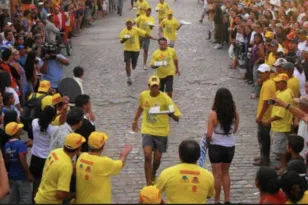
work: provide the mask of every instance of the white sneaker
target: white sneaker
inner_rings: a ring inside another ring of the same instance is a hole
[[[147,66],[145,64],[143,67],[144,70],[147,70]]]
[[[217,49],[221,49],[222,47],[222,45],[220,44],[218,44],[213,48]]]

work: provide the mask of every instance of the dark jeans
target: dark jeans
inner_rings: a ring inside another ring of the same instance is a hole
[[[216,40],[218,44],[222,44],[223,34],[224,24],[215,24],[215,40]]]
[[[253,68],[250,57],[247,57],[246,60],[247,77],[248,79],[249,80],[253,82]]]
[[[261,124],[259,124],[258,127],[258,138],[260,153],[260,158],[261,162],[268,163],[269,163],[270,159],[270,142],[271,144],[270,135],[270,131],[271,127],[269,126],[265,126]]]

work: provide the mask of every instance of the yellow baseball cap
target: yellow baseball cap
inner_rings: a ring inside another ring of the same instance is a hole
[[[91,147],[96,149],[100,149],[105,143],[108,139],[108,138],[107,134],[106,134],[102,132],[95,131],[91,133],[88,139],[88,145]]]
[[[71,133],[67,135],[65,139],[64,146],[67,148],[72,149],[76,149],[78,148],[86,141],[84,137],[76,133]]]
[[[288,81],[289,78],[287,74],[283,73],[279,74],[274,78],[272,79],[276,82],[285,81]]]
[[[265,38],[272,38],[270,39],[274,38],[274,33],[270,31],[267,31],[265,34]]]
[[[8,123],[5,127],[5,133],[10,136],[12,136],[16,134],[20,129],[24,127],[24,125],[20,123],[12,122]]]
[[[57,93],[53,95],[52,98],[52,105],[55,105],[61,102],[63,102],[62,96],[58,93]]]
[[[160,83],[160,80],[158,76],[151,76],[148,81],[148,85],[152,87],[154,85],[158,85],[159,87]]]
[[[173,14],[173,11],[172,10],[168,10],[167,13],[169,15]]]
[[[126,23],[131,22],[132,24],[133,20],[129,18],[128,18],[126,19]]]
[[[160,204],[162,199],[161,200],[161,195],[159,189],[157,187],[153,186],[146,186],[140,191],[139,195],[139,199],[142,204]]]
[[[48,92],[51,87],[51,85],[49,81],[45,80],[41,81],[40,80],[39,89],[38,87],[38,92]]]
[[[45,107],[53,105],[52,102],[52,96],[50,95],[46,96],[41,100],[41,109],[44,110],[45,108]]]

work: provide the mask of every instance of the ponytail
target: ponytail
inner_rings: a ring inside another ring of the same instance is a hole
[[[56,115],[56,110],[55,108],[51,106],[47,106],[40,114],[38,122],[40,128],[40,132],[47,132],[47,129],[49,125],[53,120]]]

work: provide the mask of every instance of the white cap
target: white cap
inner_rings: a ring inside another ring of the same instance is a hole
[[[273,66],[277,67],[278,66],[282,66],[284,64],[288,62],[285,58],[278,58],[273,65]]]
[[[7,22],[7,25],[11,26],[13,24],[11,22]]]
[[[52,16],[52,14],[50,13],[48,13],[47,16],[48,17]]]
[[[261,64],[258,69],[258,71],[262,73],[267,72],[271,71],[270,70],[270,69],[269,65],[265,64]]]
[[[39,2],[38,5],[42,6],[43,4],[44,6],[44,2]]]

